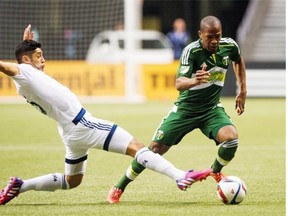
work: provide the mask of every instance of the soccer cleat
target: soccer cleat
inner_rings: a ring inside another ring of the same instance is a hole
[[[177,185],[180,190],[182,190],[186,191],[187,188],[191,186],[191,185],[197,181],[201,181],[204,180],[211,174],[212,170],[210,167],[209,169],[207,169],[199,171],[190,170],[188,171],[187,172],[184,178],[177,180],[176,181]]]
[[[210,176],[212,176],[215,180],[216,182],[220,182],[224,177],[223,173],[219,172],[220,173],[215,173],[211,172]]]
[[[111,204],[115,203],[119,203],[119,200],[123,192],[121,189],[117,188],[114,185],[110,190],[107,197],[107,201]]]
[[[18,196],[20,189],[23,183],[23,181],[19,178],[15,177],[11,177],[10,181],[6,187],[0,192],[0,205],[3,205],[7,203],[17,196]]]

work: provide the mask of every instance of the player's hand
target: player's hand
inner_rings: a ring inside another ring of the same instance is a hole
[[[34,32],[31,31],[31,24],[30,24],[25,28],[23,36],[23,40],[33,40],[34,38]]]
[[[199,84],[207,83],[209,82],[210,74],[208,71],[206,71],[207,66],[203,66],[201,70],[197,70],[196,73],[195,80],[196,78],[196,85],[201,85]]]
[[[245,110],[246,93],[247,92],[242,92],[241,94],[241,92],[236,96],[235,103],[235,109],[238,115],[241,115]]]

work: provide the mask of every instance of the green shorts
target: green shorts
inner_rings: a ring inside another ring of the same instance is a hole
[[[233,125],[233,124],[230,118],[226,113],[222,106],[218,106],[205,113],[192,116],[190,116],[179,111],[177,106],[175,106],[170,112],[163,120],[159,127],[157,129],[153,138],[153,141],[170,146],[178,144],[186,134],[198,128],[202,131],[203,134],[209,138],[214,140],[218,144],[215,139],[220,128],[221,128],[227,125]]]

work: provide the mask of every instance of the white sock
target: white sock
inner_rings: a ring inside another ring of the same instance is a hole
[[[159,173],[161,173],[175,180],[181,179],[185,176],[186,172],[176,168],[175,166],[158,154],[156,154],[150,150],[146,147],[145,147],[136,152],[135,158],[137,161],[139,163],[145,167],[150,169]]]
[[[42,176],[27,180],[24,180],[22,185],[20,189],[20,194],[29,190],[44,191],[54,191],[58,189],[69,189],[69,185],[67,181],[66,180],[65,175],[58,173],[53,173],[55,174],[50,174]]]

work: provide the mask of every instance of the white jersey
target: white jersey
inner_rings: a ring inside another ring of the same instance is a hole
[[[64,129],[65,126],[71,125],[72,121],[77,115],[80,111],[82,107],[75,94],[71,92],[68,88],[64,86],[54,79],[44,73],[43,71],[39,70],[28,64],[19,64],[18,66],[20,73],[17,75],[12,77],[16,86],[17,91],[19,95],[23,96],[27,101],[29,103],[35,107],[44,114],[53,119],[67,132],[69,129],[69,127]]]
[[[112,122],[96,118],[84,109],[74,93],[72,93],[69,89],[41,71],[28,64],[18,64],[20,74],[12,77],[16,87],[18,94],[26,98],[27,102],[35,107],[44,114],[57,121],[58,125],[58,130],[66,149],[65,162],[65,174],[68,175],[84,174],[86,167],[86,162],[89,149],[92,148],[100,149],[117,153],[125,154],[128,146],[133,138],[131,134],[116,125]]]

